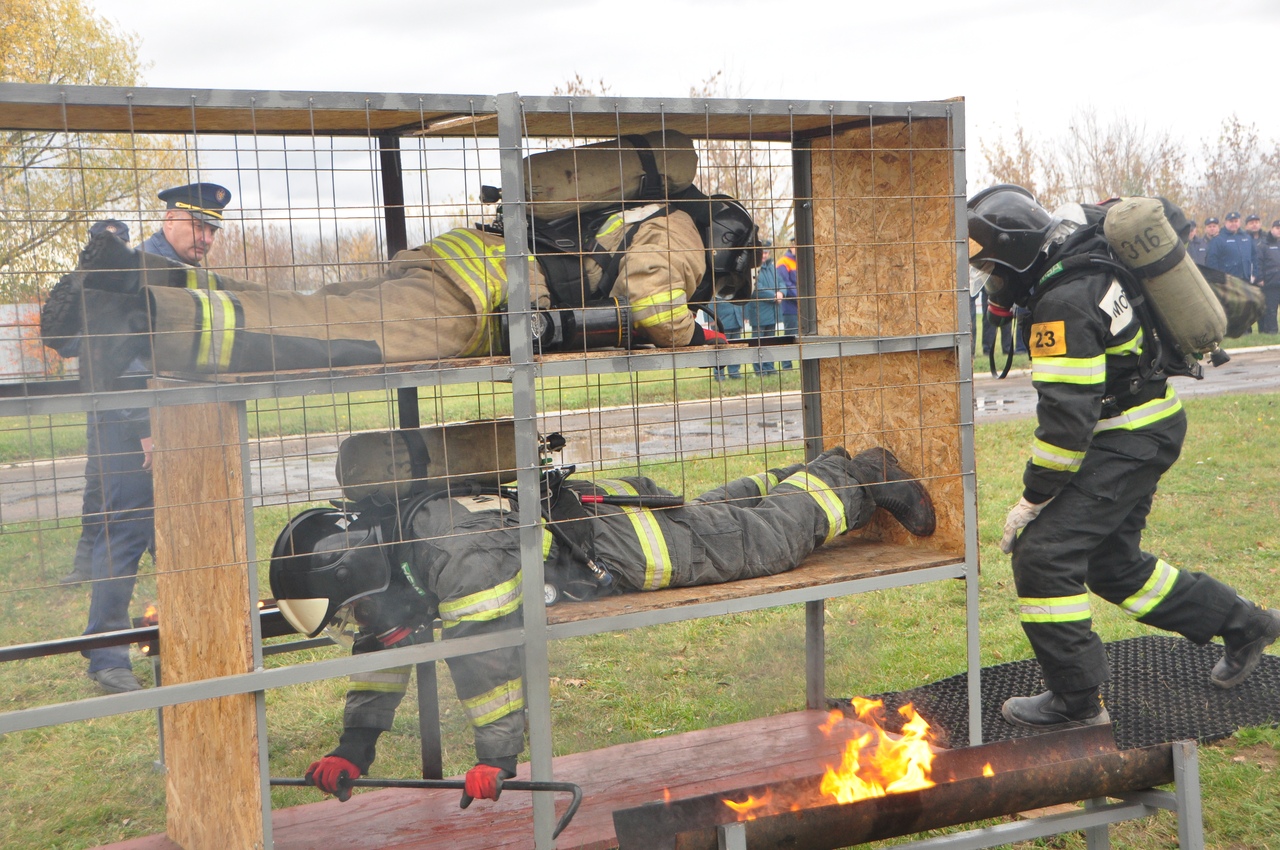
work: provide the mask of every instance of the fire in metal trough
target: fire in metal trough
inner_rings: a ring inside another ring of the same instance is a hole
[[[829,850],[1071,802],[1128,795],[1176,780],[1173,743],[1122,751],[1116,748],[1110,726],[1070,730],[938,753],[932,767],[933,787],[838,805],[820,793],[821,774],[771,784],[616,811],[614,821],[619,850],[717,850],[724,845],[718,834],[729,824],[743,836],[741,847]],[[740,802],[768,797],[771,805],[757,809],[755,817],[744,821],[724,800]],[[1194,827],[1199,828],[1198,785],[1195,796]]]

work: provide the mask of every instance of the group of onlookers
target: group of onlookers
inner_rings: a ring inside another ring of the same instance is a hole
[[[1280,218],[1274,219],[1268,231],[1264,233],[1262,216],[1252,212],[1242,220],[1239,212],[1231,211],[1221,220],[1212,216],[1205,219],[1203,235],[1199,231],[1198,224],[1193,220],[1188,252],[1198,264],[1232,275],[1263,289],[1266,305],[1257,326],[1260,333],[1274,334],[1280,331],[1277,324],[1277,311],[1280,307]]]
[[[756,274],[753,299],[741,302],[716,297],[708,307],[708,313],[729,341],[758,337],[794,336],[798,333],[797,266],[794,242],[790,243],[780,259],[775,262],[772,257],[772,244],[766,241],[763,247],[763,260]],[[742,378],[741,366],[735,364],[715,367],[714,376],[717,381]],[[778,362],[762,362],[757,364],[756,371],[761,376],[772,375],[780,369],[787,370],[793,367],[792,361]]]

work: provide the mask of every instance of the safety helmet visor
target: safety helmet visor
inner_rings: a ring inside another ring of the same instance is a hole
[[[978,261],[969,263],[970,296],[975,297],[985,290],[989,299],[1000,302],[1007,289],[1007,283],[1001,267],[990,261]]]

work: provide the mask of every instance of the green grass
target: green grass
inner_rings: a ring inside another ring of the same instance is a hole
[[[553,728],[557,755],[687,731],[803,707],[804,612],[802,606],[787,607],[566,640],[551,645]],[[1192,424],[1183,457],[1163,481],[1146,534],[1146,548],[1181,568],[1205,570],[1260,602],[1280,606],[1280,475],[1280,394],[1205,397],[1186,402]],[[0,759],[6,767],[0,806],[0,846],[79,849],[164,829],[164,779],[150,767],[156,753],[154,713],[144,712],[7,735],[0,742]],[[838,598],[827,605],[828,694],[844,696],[908,688],[954,675],[964,668],[964,585],[959,581]],[[996,547],[1007,506],[1016,501],[1032,421],[981,424],[975,429],[979,504],[981,654],[983,666],[1031,657],[1018,622],[1008,559]],[[1249,729],[1199,752],[1207,847],[1217,850],[1280,847],[1280,731]],[[9,615],[0,625],[0,639],[5,645],[76,633],[85,620],[87,592],[53,586],[68,565],[77,530],[8,526],[0,536],[0,596]],[[272,775],[301,775],[309,762],[333,746],[341,726],[343,680],[272,690],[266,710]],[[9,710],[95,696],[80,658],[67,656],[0,665],[0,705]],[[413,776],[419,764],[416,707],[411,694],[379,748],[376,776]],[[645,467],[647,474],[693,494],[743,470],[749,460],[717,458]],[[470,735],[443,665],[440,674],[446,773],[460,773],[472,764]],[[1174,847],[1177,822],[1165,813],[1153,820],[1112,828],[1112,846],[1118,850]],[[1105,604],[1095,606],[1095,626],[1106,642],[1152,633]],[[255,514],[258,552],[267,552],[288,511],[271,507]],[[315,791],[280,788],[272,793],[277,808],[317,800]],[[269,667],[338,654],[337,648],[267,659]],[[1085,848],[1083,837],[1069,836],[1024,847]],[[148,560],[134,602],[155,598]],[[140,659],[134,669],[147,680],[150,667]],[[594,379],[572,391],[592,392]]]

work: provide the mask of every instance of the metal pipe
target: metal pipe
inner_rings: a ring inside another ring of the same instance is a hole
[[[1076,730],[939,753],[933,767],[934,787],[839,805],[819,793],[820,775],[662,804],[656,803],[613,813],[620,850],[717,850],[717,826],[736,821],[738,816],[723,801],[770,795],[782,811],[760,815],[744,823],[749,846],[828,850],[1064,803],[1125,793],[1174,781],[1173,751],[1170,744],[1125,751],[1099,746],[1110,737],[1110,727],[1093,727],[1102,731]],[[983,777],[982,768],[989,762],[995,774]],[[796,811],[784,810],[794,803]]]

